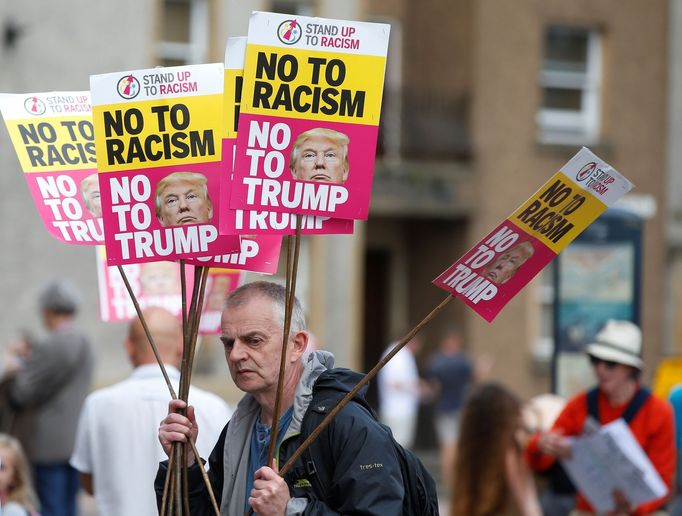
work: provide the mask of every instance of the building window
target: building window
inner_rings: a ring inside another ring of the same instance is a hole
[[[207,62],[208,51],[209,21],[209,0],[164,0],[162,5],[161,28],[161,40],[158,46],[158,56],[159,64],[166,66],[174,66]]]
[[[600,123],[601,45],[599,34],[595,30],[572,27],[552,26],[546,31],[544,57],[540,74],[540,85],[542,89],[541,105],[537,118],[539,132],[538,138],[541,143],[556,144],[592,144],[597,141]]]
[[[312,0],[273,0],[271,7],[271,12],[304,16],[315,16]]]

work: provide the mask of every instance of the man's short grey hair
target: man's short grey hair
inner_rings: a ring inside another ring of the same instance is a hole
[[[80,302],[80,297],[78,292],[74,286],[69,282],[65,280],[51,280],[43,289],[39,297],[39,304],[41,311],[48,311],[59,314],[72,315],[77,312]]]
[[[225,309],[236,308],[245,304],[255,298],[260,297],[264,297],[272,301],[279,319],[279,323],[284,327],[284,318],[286,291],[284,286],[278,284],[273,282],[263,281],[255,281],[241,286],[233,291],[227,298],[225,304]],[[307,327],[304,312],[298,299],[295,297],[291,318],[290,335],[300,331],[307,331]]]

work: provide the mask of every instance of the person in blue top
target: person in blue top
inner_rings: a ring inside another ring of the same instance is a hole
[[[451,330],[444,335],[440,342],[438,351],[430,358],[426,373],[426,377],[432,386],[436,394],[436,407],[435,424],[440,447],[441,471],[441,477],[445,485],[451,486],[451,473],[454,468],[455,453],[459,429],[459,419],[465,396],[474,378],[474,368],[470,359],[463,350],[463,339],[457,331]]]

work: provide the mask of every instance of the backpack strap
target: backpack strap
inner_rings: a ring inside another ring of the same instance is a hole
[[[629,425],[636,415],[641,407],[643,406],[651,395],[651,391],[641,386],[635,393],[634,395],[621,417],[625,420],[625,422]],[[586,393],[588,415],[593,417],[598,422],[600,422],[599,416],[598,397],[599,391],[597,386]]]
[[[644,405],[651,395],[651,393],[648,389],[641,387],[643,388],[639,388],[633,397],[625,411],[621,417],[625,420],[625,422],[629,425],[641,407]]]
[[[599,390],[597,386],[587,392],[587,410],[588,416],[592,416],[596,422],[600,422],[599,416],[598,397]]]

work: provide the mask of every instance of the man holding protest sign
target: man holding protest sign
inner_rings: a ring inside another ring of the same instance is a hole
[[[246,393],[229,423],[223,431],[209,459],[209,476],[223,515],[241,514],[250,507],[259,515],[299,514],[303,511],[376,514],[401,514],[404,491],[399,464],[386,430],[358,403],[348,403],[317,440],[331,443],[334,464],[326,463],[310,449],[312,461],[306,461],[307,470],[300,461],[283,479],[278,474],[278,467],[291,456],[305,436],[300,435],[300,428],[314,389],[349,392],[362,376],[343,369],[330,369],[334,358],[327,352],[313,352],[305,364],[301,361],[309,340],[301,305],[295,300],[285,362],[281,414],[274,414],[284,320],[285,288],[274,283],[254,282],[240,287],[228,297],[222,320],[222,335],[228,366],[235,384]],[[195,440],[198,432],[193,406],[188,408],[186,417],[176,413],[186,405],[178,399],[169,403],[169,415],[161,421],[158,437],[168,455],[173,442]],[[192,514],[213,514],[194,454],[188,454],[190,486],[190,507]],[[265,465],[271,426],[275,417],[279,417],[278,452],[272,467]],[[330,469],[332,483],[319,489],[310,466],[317,459],[316,469]],[[155,484],[159,505],[167,470],[167,463],[161,463]]]

